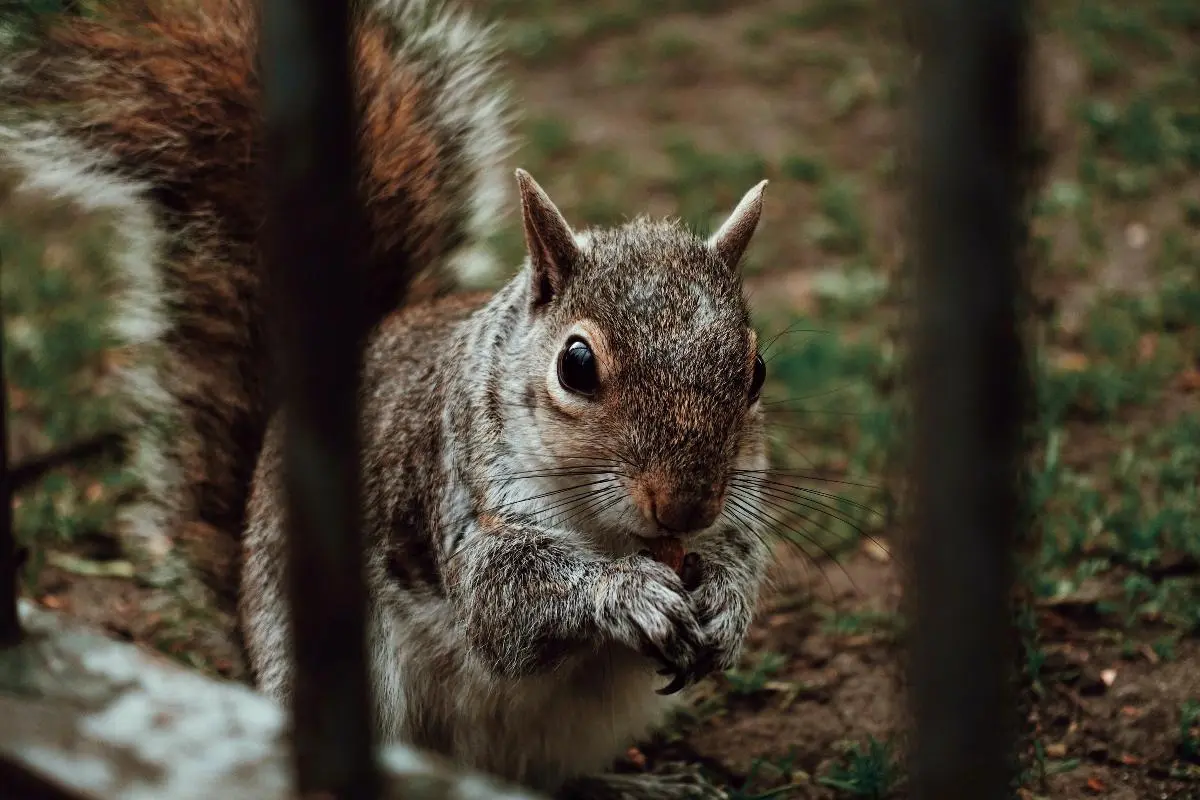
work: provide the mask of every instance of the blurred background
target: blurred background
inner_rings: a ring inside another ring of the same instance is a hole
[[[747,286],[768,355],[767,405],[778,484],[766,509],[781,539],[777,576],[740,668],[708,680],[673,729],[628,755],[631,770],[671,756],[701,761],[740,798],[879,798],[904,796],[902,660],[895,514],[903,428],[904,133],[914,60],[895,4],[873,0],[589,0],[476,0],[468,4],[500,24],[520,113],[518,165],[532,171],[575,226],[612,223],[636,214],[675,215],[708,232],[760,178],[769,177],[764,216],[746,262]],[[1037,400],[1029,499],[1039,538],[1021,575],[1030,599],[1019,606],[1024,694],[1021,797],[1200,797],[1200,225],[1200,5],[1193,0],[1046,0],[1036,8],[1033,70],[1044,173],[1035,199],[1032,224]],[[120,357],[106,337],[105,226],[25,197],[18,202],[0,175],[0,245],[12,460],[110,428],[113,416],[102,381]],[[113,511],[134,487],[116,460],[55,473],[17,499],[18,534],[31,550],[25,590],[47,607],[65,609],[211,673],[245,677],[224,618],[136,575],[113,535]],[[523,255],[515,213],[494,245],[514,267]]]

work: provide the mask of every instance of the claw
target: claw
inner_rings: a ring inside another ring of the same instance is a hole
[[[685,591],[694,592],[703,582],[703,561],[697,553],[689,552],[684,557],[680,571],[680,575]]]
[[[657,694],[665,696],[674,694],[685,688],[688,682],[687,672],[677,672],[672,682],[665,687],[655,690]]]

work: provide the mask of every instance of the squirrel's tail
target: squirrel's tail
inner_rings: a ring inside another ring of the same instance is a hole
[[[113,218],[121,304],[115,332],[132,351],[123,384],[136,424],[134,466],[144,483],[146,500],[127,514],[127,530],[155,556],[168,556],[177,544],[221,594],[228,594],[251,474],[269,411],[264,315],[257,238],[264,215],[260,175],[263,141],[257,65],[258,11],[254,0],[107,0],[92,16],[60,15],[44,18],[25,36],[0,19],[0,166],[15,170],[25,188],[44,191]],[[470,282],[491,270],[482,244],[504,205],[508,118],[505,91],[495,77],[490,32],[434,0],[371,0],[355,4],[354,70],[360,101],[364,175],[361,189],[371,233],[369,279],[372,323],[393,309],[410,281]],[[405,263],[424,272],[407,275]]]

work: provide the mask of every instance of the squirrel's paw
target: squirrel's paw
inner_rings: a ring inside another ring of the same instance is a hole
[[[753,619],[753,607],[750,601],[736,585],[724,583],[718,580],[708,580],[692,591],[692,602],[703,632],[699,654],[693,669],[692,677],[695,681],[714,672],[723,672],[736,666],[742,652],[746,635]]]
[[[656,660],[663,666],[663,673],[684,676],[692,674],[705,635],[693,609],[694,605],[678,576],[668,567],[641,555],[619,560],[602,582],[598,600],[598,621],[611,638]]]
[[[695,765],[680,763],[669,763],[658,766],[652,773],[632,774],[615,774],[592,776],[573,781],[556,795],[556,800],[728,800],[727,792],[709,782]]]

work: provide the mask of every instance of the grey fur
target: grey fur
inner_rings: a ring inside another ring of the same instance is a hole
[[[673,222],[638,219],[620,227],[574,235],[576,253],[549,300],[537,300],[538,276],[529,264],[481,308],[457,298],[399,313],[381,326],[368,344],[361,394],[372,665],[382,733],[442,752],[461,763],[566,796],[585,785],[593,795],[672,797],[688,780],[599,776],[621,751],[661,722],[672,701],[654,692],[672,679],[657,673],[663,667],[690,680],[737,662],[768,557],[762,533],[728,508],[709,526],[688,536],[688,549],[703,558],[703,580],[690,593],[672,569],[638,553],[659,531],[631,498],[647,475],[678,492],[698,482],[724,486],[732,469],[757,470],[765,465],[761,412],[748,396],[755,342],[737,273],[712,245]],[[283,569],[282,505],[276,476],[281,419],[274,420],[259,464],[250,503],[241,600],[246,641],[263,690],[284,699],[291,686]],[[556,386],[554,365],[565,338],[582,327],[603,341],[603,393],[579,403]]]

